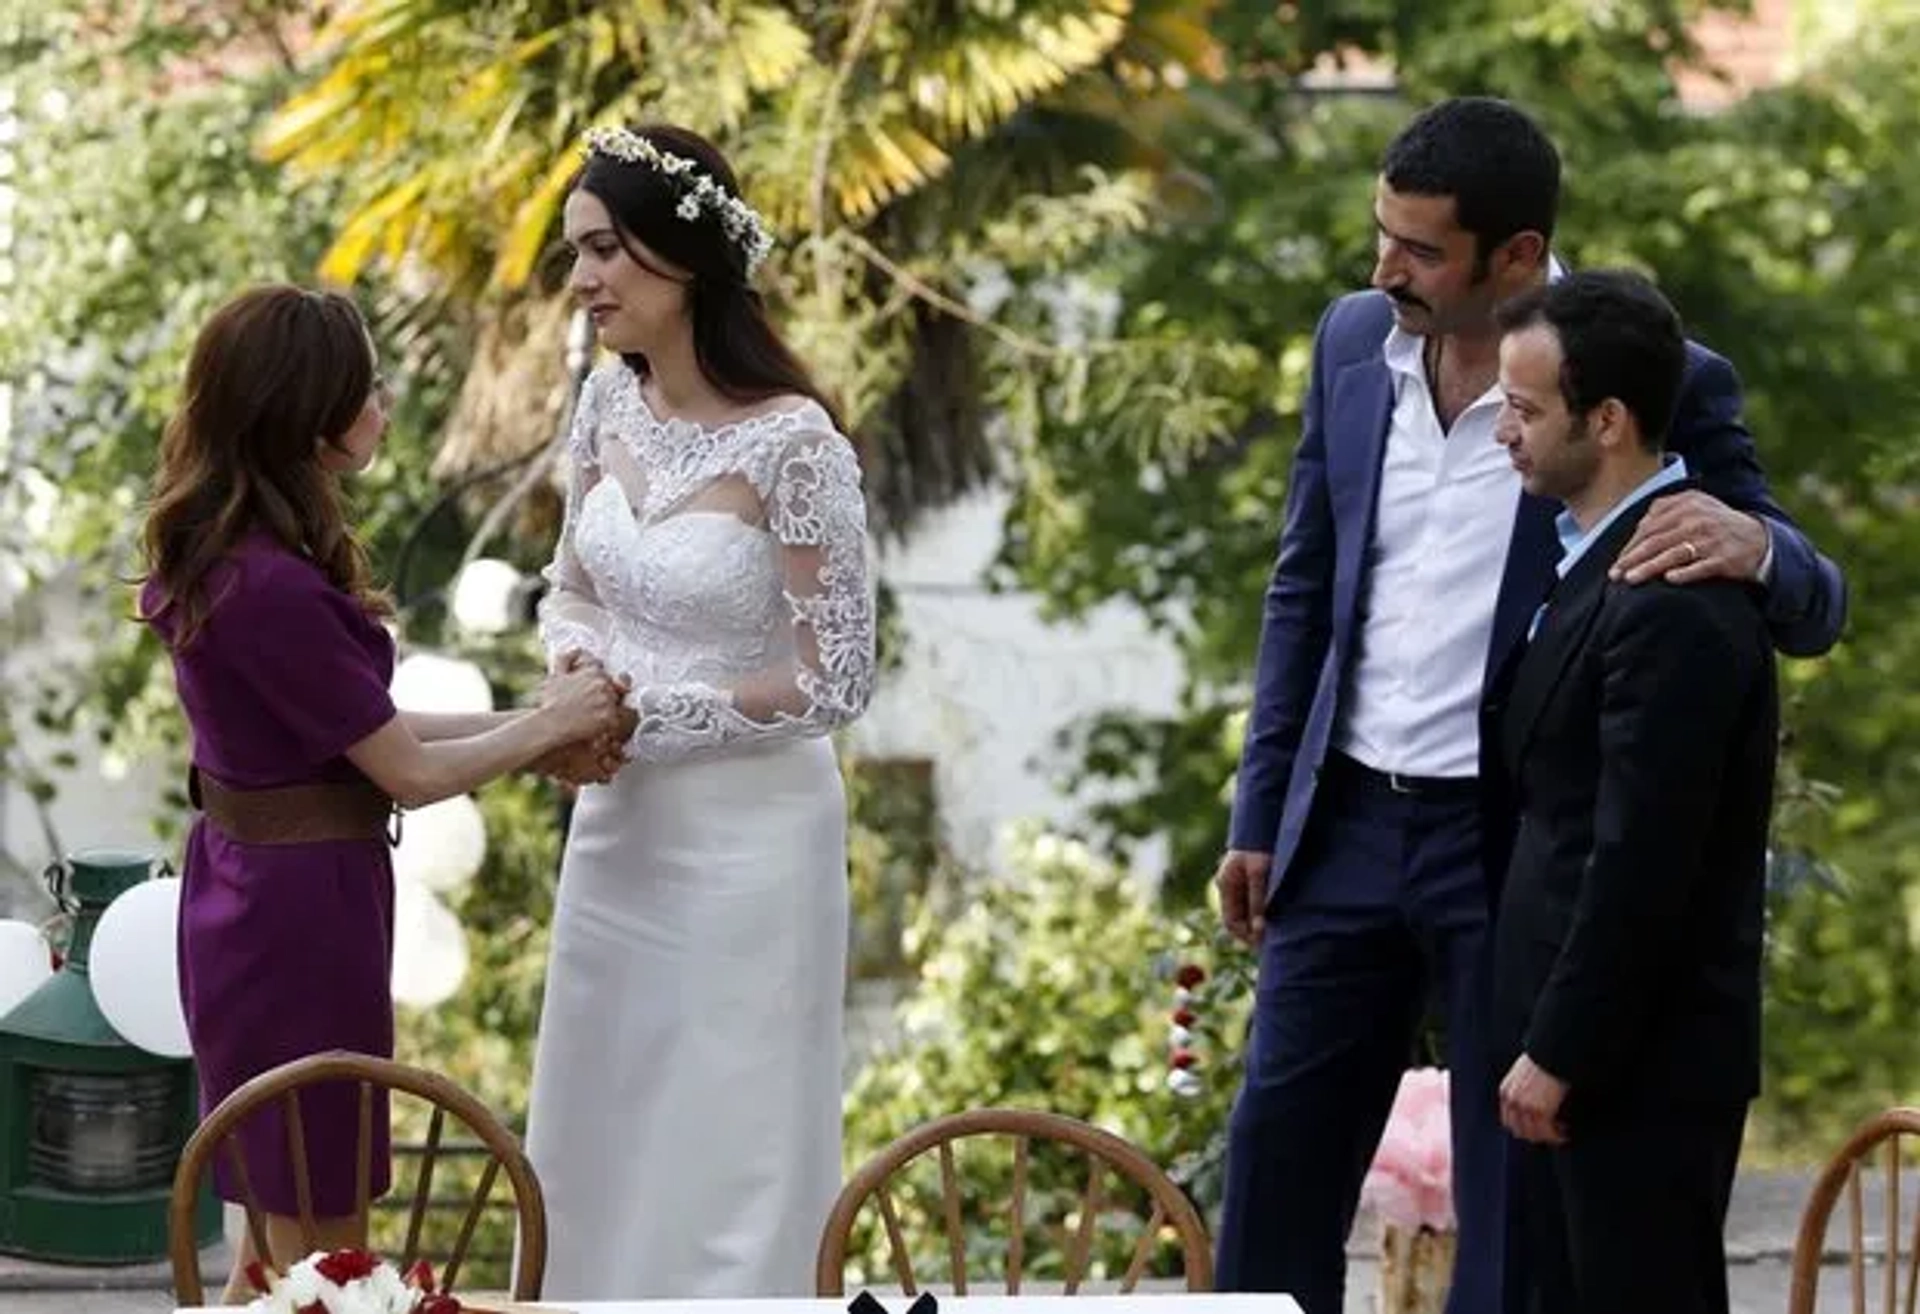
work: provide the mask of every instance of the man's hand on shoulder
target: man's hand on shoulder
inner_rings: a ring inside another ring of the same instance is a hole
[[[1257,946],[1264,932],[1264,911],[1272,862],[1272,854],[1230,849],[1223,857],[1216,872],[1215,884],[1219,894],[1223,926],[1232,936],[1248,946]]]
[[[1733,508],[1702,491],[1688,490],[1657,499],[1648,510],[1610,571],[1610,578],[1637,585],[1658,578],[1677,585],[1719,578],[1750,582],[1759,581],[1771,547],[1770,534],[1762,518]]]

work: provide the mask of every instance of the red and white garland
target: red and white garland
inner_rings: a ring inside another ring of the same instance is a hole
[[[1183,1098],[1196,1098],[1204,1089],[1204,1082],[1194,1070],[1199,1063],[1194,1026],[1198,1019],[1194,1006],[1197,1001],[1196,990],[1206,979],[1206,971],[1197,964],[1189,962],[1181,965],[1174,973],[1174,1008],[1169,1035],[1169,1071],[1166,1084],[1174,1094]]]
[[[276,1276],[257,1260],[246,1268],[246,1275],[259,1294],[247,1307],[262,1314],[463,1314],[460,1301],[449,1293],[437,1291],[432,1270],[424,1260],[414,1263],[403,1276],[392,1264],[364,1250],[349,1248],[314,1253]]]

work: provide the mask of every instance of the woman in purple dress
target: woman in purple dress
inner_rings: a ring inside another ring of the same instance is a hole
[[[389,1057],[394,1043],[390,978],[394,912],[387,828],[393,811],[460,794],[557,750],[618,733],[618,687],[594,670],[550,679],[538,708],[480,715],[398,713],[388,694],[394,652],[363,550],[345,521],[336,480],[370,464],[386,430],[388,402],[365,325],[351,301],[336,295],[281,286],[250,290],[217,311],[191,354],[182,404],[166,430],[145,532],[148,571],[139,610],[169,649],[192,738],[192,792],[199,811],[187,840],[179,929],[180,987],[206,1111],[249,1078],[301,1056],[338,1048]],[[311,1092],[302,1102],[313,1202],[323,1247],[364,1243],[366,1218],[356,1214],[357,1093],[343,1086]],[[277,1110],[255,1117],[241,1132],[251,1187],[264,1210],[272,1258],[282,1266],[304,1254],[285,1130]],[[390,1186],[385,1107],[377,1113],[373,1194]],[[225,1296],[244,1300],[251,1242],[243,1243]],[[242,1198],[223,1156],[214,1168],[222,1197]]]

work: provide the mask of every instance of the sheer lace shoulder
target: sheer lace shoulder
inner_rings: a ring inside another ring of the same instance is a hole
[[[563,524],[554,557],[542,575],[549,586],[537,609],[538,634],[553,666],[568,652],[576,652],[603,662],[611,639],[611,629],[591,579],[574,549],[575,530],[586,494],[600,480],[599,439],[602,395],[619,382],[611,371],[627,369],[623,362],[615,360],[595,368],[584,382],[577,397],[564,446],[566,491]]]
[[[622,361],[615,359],[597,365],[583,381],[570,425],[566,448],[567,457],[573,461],[598,462],[600,447],[599,441],[600,419],[605,407],[603,397],[618,390],[621,375],[632,373]]]
[[[769,530],[803,569],[789,572],[787,596],[797,623],[810,631],[817,650],[818,678],[801,673],[815,710],[838,724],[857,718],[870,699],[876,638],[873,607],[867,576],[866,509],[857,457],[847,438],[830,430],[799,430],[780,445],[762,495],[767,501]]]

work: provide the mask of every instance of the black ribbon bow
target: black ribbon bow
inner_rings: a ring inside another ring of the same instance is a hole
[[[868,1291],[863,1289],[847,1305],[849,1314],[889,1314],[885,1306]],[[906,1310],[906,1314],[937,1314],[938,1308],[937,1299],[930,1293],[923,1292],[916,1297]]]

